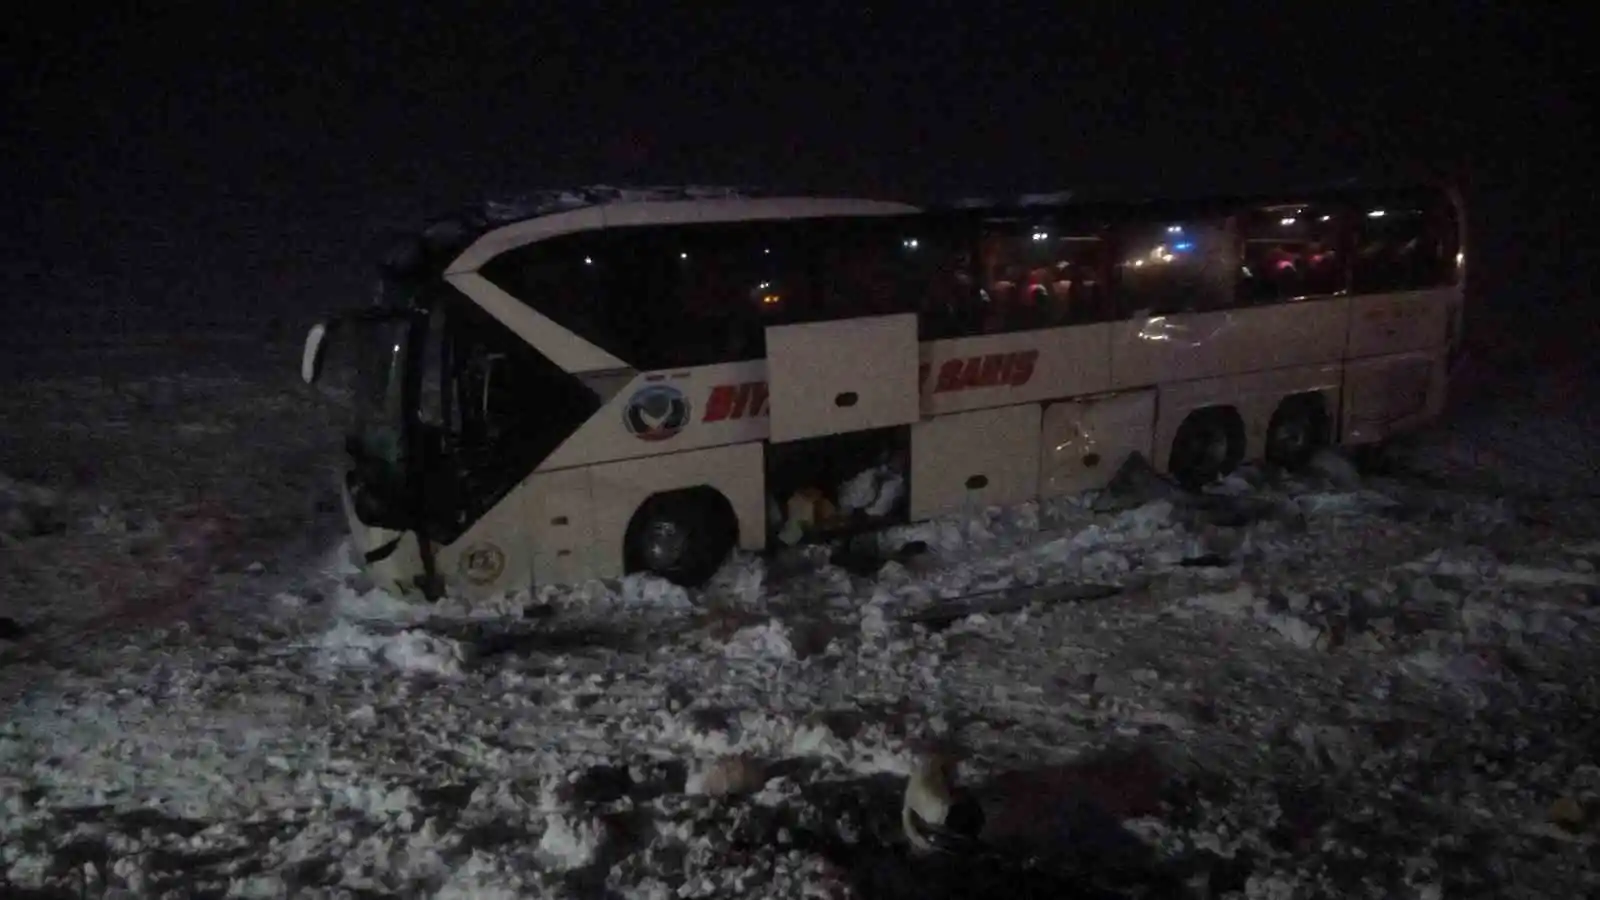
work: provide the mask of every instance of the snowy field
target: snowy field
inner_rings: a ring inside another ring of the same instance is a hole
[[[346,560],[331,492],[338,418],[293,381],[294,348],[236,342],[194,349],[181,368],[157,346],[112,360],[105,378],[19,373],[0,401],[0,897],[960,897],[1003,888],[1013,897],[1585,897],[1600,889],[1600,575],[1592,372],[1546,370],[1474,395],[1442,429],[1407,442],[1359,473],[1332,457],[1301,477],[1246,470],[1199,499],[1136,478],[1103,495],[970,513],[904,531],[930,551],[880,568],[834,565],[822,554],[736,559],[700,594],[643,579],[508,597],[480,607],[408,605],[369,588]],[[926,860],[906,856],[898,825],[910,754],[925,746],[953,746],[990,812],[984,854]]]

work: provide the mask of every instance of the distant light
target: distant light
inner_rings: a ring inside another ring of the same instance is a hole
[[[775,305],[781,301],[780,295],[776,294],[764,294],[761,299],[764,305]]]
[[[918,239],[914,238],[908,238],[903,240],[903,246],[909,249],[917,249],[919,245]]]
[[[1037,242],[1047,240],[1048,238],[1048,232],[1036,231],[1032,233],[1032,240]]]
[[[1323,222],[1327,222],[1331,220],[1332,216],[1327,214],[1320,216],[1319,221]]]
[[[1181,252],[1192,250],[1194,246],[1192,242],[1188,241],[1182,241],[1174,244],[1172,248],[1176,251]]]
[[[1368,212],[1367,215],[1370,218],[1382,218],[1386,214],[1384,209],[1375,209]]]
[[[1291,226],[1297,223],[1297,219],[1294,217],[1285,217],[1280,220],[1280,226]]]
[[[1455,259],[1457,267],[1463,265],[1464,261],[1464,252],[1458,252]]]
[[[1169,225],[1166,229],[1167,233],[1172,234],[1179,234],[1183,232],[1183,229],[1181,225]]]
[[[592,265],[593,263],[592,257],[585,256],[584,263],[587,265]]]
[[[680,259],[685,260],[688,258],[687,252],[680,252]]]
[[[770,255],[770,248],[764,248],[763,253],[765,255]]]
[[[1137,259],[1133,261],[1133,266],[1138,267],[1142,267],[1145,261],[1142,259]]]

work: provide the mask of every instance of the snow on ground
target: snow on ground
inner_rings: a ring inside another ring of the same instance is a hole
[[[27,624],[35,643],[69,643],[78,629],[102,627],[108,622],[176,618],[211,595],[228,595],[242,584],[299,572],[305,560],[325,551],[338,526],[337,502],[328,489],[335,479],[338,414],[291,381],[291,347],[239,344],[229,338],[202,352],[138,344],[123,355],[105,358],[97,348],[79,358],[63,358],[0,391],[0,546],[6,554],[0,573],[0,615]]]
[[[336,517],[313,501],[322,420],[311,399],[256,379],[188,377],[142,385],[32,384],[18,392],[38,454],[9,450],[0,471],[51,492],[60,523],[1,547],[6,611],[29,631],[0,655],[7,713],[0,730],[0,892],[8,896],[868,897],[965,896],[997,887],[1049,896],[1179,896],[1177,884],[1245,898],[1580,896],[1596,888],[1600,769],[1593,763],[1600,685],[1592,660],[1600,635],[1600,521],[1591,499],[1439,485],[1436,473],[1290,478],[1244,470],[1201,499],[1149,490],[984,510],[899,530],[886,541],[924,540],[930,551],[860,575],[813,549],[733,559],[706,591],[689,593],[648,577],[523,593],[484,604],[411,605],[371,589],[335,544]],[[963,776],[990,802],[993,852],[973,859],[912,861],[900,850],[899,795],[912,751],[932,744],[960,748]],[[133,573],[118,602],[98,569],[124,557]],[[125,430],[72,426],[74,407],[131,423]],[[171,384],[170,405],[135,411],[153,384]],[[96,467],[96,478],[74,479],[68,458]],[[1463,419],[1459,433],[1507,435]],[[198,495],[219,505],[182,519]],[[316,543],[281,533],[309,524]]]

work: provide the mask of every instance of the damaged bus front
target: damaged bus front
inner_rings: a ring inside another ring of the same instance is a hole
[[[419,521],[421,469],[418,465],[426,433],[415,413],[421,385],[421,367],[415,363],[426,354],[429,312],[424,285],[428,279],[420,240],[407,240],[386,258],[373,305],[316,323],[307,336],[301,363],[301,378],[308,384],[319,385],[331,357],[351,417],[344,439],[345,462],[339,488],[356,547],[369,571],[387,587],[405,589],[421,566],[418,543],[411,535]],[[426,579],[409,587],[427,587]]]
[[[591,414],[598,399],[563,374],[448,285],[442,273],[474,232],[458,226],[438,226],[404,243],[386,257],[375,304],[314,325],[306,340],[300,375],[309,384],[321,383],[326,358],[338,367],[351,415],[341,490],[356,549],[369,573],[386,589],[437,598],[447,586],[435,567],[436,548],[451,544],[524,476],[531,454],[545,453],[567,433],[561,427]],[[506,561],[483,560],[479,568],[504,569]],[[529,405],[525,398],[541,396],[549,402]]]

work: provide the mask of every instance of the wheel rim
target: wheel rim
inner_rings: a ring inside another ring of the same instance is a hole
[[[646,527],[641,545],[642,554],[648,568],[658,572],[672,570],[682,561],[688,542],[688,531],[673,520],[657,519],[650,522]]]
[[[1208,428],[1195,431],[1186,443],[1186,456],[1196,461],[1202,470],[1209,472],[1218,472],[1226,465],[1229,449],[1229,441],[1226,433],[1219,428]]]
[[[1310,442],[1309,429],[1307,423],[1299,419],[1291,419],[1280,424],[1276,431],[1274,443],[1280,457],[1291,458],[1298,455],[1306,449]]]

